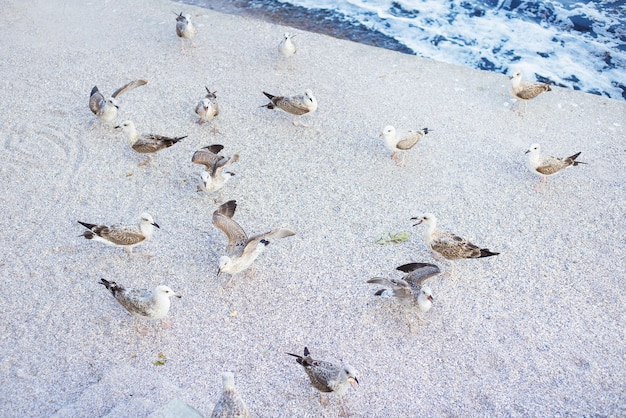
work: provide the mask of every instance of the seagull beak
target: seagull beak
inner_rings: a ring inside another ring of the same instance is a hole
[[[114,129],[119,129],[123,128],[119,125],[117,126],[115,126]]]
[[[507,77],[509,78],[509,80],[513,79],[515,77],[512,76]]]
[[[418,222],[413,225],[414,226],[416,226],[422,223],[423,221],[423,219],[419,219],[420,220]],[[417,217],[413,217],[413,218],[410,219],[412,220],[416,220],[418,219]]]
[[[349,377],[348,380],[352,387],[355,387],[358,383],[359,385],[358,379],[355,377]]]
[[[527,154],[531,151],[529,150],[528,150],[524,153]]]
[[[152,223],[152,225],[160,229],[160,226],[156,223]]]
[[[433,298],[430,294],[428,297],[427,295],[427,299],[432,302],[433,302],[434,299]]]

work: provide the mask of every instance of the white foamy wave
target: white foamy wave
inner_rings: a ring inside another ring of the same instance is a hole
[[[507,0],[468,1],[464,0],[406,0],[400,1],[378,0],[338,0],[334,1],[294,0],[278,1],[312,9],[326,9],[342,16],[345,20],[361,24],[370,29],[396,39],[419,55],[445,62],[505,73],[520,69],[529,80],[534,76],[541,81],[549,81],[562,86],[608,96],[617,99],[626,100],[626,33],[624,2],[576,3],[568,6],[556,1],[531,2]]]

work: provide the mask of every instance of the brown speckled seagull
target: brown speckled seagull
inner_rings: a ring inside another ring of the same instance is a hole
[[[223,372],[222,377],[223,391],[220,398],[214,407],[210,418],[249,418],[250,414],[245,403],[235,387],[234,376],[233,372]]]
[[[350,386],[358,384],[357,376],[358,372],[353,366],[345,364],[339,365],[327,361],[315,360],[311,357],[308,348],[304,347],[304,356],[290,353],[285,353],[296,358],[296,362],[302,366],[308,376],[313,387],[323,393],[334,393],[341,397],[346,393]],[[345,413],[345,409],[342,401],[342,408]]]
[[[422,312],[427,312],[432,306],[433,297],[431,289],[422,284],[428,279],[441,273],[439,267],[433,264],[425,263],[409,263],[397,267],[397,270],[407,273],[400,279],[389,279],[380,277],[376,277],[368,280],[367,283],[384,285],[387,289],[378,290],[374,295],[381,296],[389,295],[396,298],[403,304],[408,305],[416,302],[418,307]]]
[[[527,102],[544,92],[551,91],[550,83],[542,83],[522,81],[522,72],[516,71],[511,78],[511,89],[512,95],[524,102],[524,113],[526,110]]]
[[[118,225],[109,226],[93,224],[77,221],[87,229],[83,232],[82,236],[87,239],[101,242],[108,245],[122,247],[128,254],[132,254],[133,247],[151,238],[154,232],[154,227],[160,228],[149,213],[143,212],[139,225],[120,226]]]
[[[191,21],[191,16],[188,14],[183,15],[182,11],[180,14],[173,13],[177,16],[176,19],[176,32],[177,36],[181,39],[181,52],[185,53],[184,45],[185,39],[190,40],[192,48],[196,46],[193,40],[197,32],[197,30]]]
[[[487,249],[478,247],[466,239],[451,233],[440,230],[437,226],[437,222],[436,217],[432,214],[424,214],[411,218],[411,220],[418,220],[414,226],[421,224],[427,225],[424,234],[424,238],[427,244],[433,252],[438,254],[451,261],[453,260],[481,258],[498,255],[499,253],[493,252]],[[455,268],[453,262],[451,267]]]
[[[92,112],[99,118],[107,122],[113,121],[116,117],[118,112],[119,106],[117,99],[118,96],[137,87],[147,84],[146,80],[139,79],[130,82],[116,90],[109,98],[105,98],[99,90],[97,86],[93,87],[90,94],[89,107]]]
[[[221,205],[214,211],[212,219],[213,225],[225,233],[228,239],[227,251],[228,255],[220,257],[218,275],[222,273],[227,273],[234,275],[250,267],[255,260],[265,249],[271,240],[287,237],[295,235],[295,232],[287,228],[277,228],[265,233],[259,234],[249,238],[241,226],[232,219],[237,205],[235,200],[231,200]]]
[[[548,177],[555,174],[568,167],[586,163],[580,161],[576,161],[581,152],[575,154],[565,158],[560,158],[545,154],[541,154],[541,148],[540,144],[536,143],[531,145],[529,149],[525,152],[528,154],[528,166],[531,171],[541,176],[541,183],[547,182]]]
[[[303,123],[299,121],[299,117],[314,112],[317,108],[317,101],[313,94],[312,90],[306,89],[304,94],[290,97],[281,96],[277,96],[264,92],[265,96],[270,99],[270,103],[262,106],[271,109],[277,108],[282,110],[287,113],[294,115],[293,125],[299,124],[306,127]]]
[[[169,137],[152,134],[140,134],[132,121],[126,120],[114,128],[118,129],[122,129],[126,135],[129,144],[134,151],[141,154],[150,154],[155,153],[163,149],[168,148],[187,137],[188,136],[174,137]],[[144,165],[150,161],[150,156],[146,159],[139,165]]]
[[[205,86],[207,93],[205,97],[199,101],[195,108],[195,112],[200,118],[197,123],[200,124],[212,119],[219,114],[219,105],[217,101],[216,91],[212,92]]]

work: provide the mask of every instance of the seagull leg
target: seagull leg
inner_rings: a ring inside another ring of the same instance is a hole
[[[405,165],[406,152],[403,152],[402,157],[401,159],[396,159],[396,165],[400,167],[404,167]]]
[[[173,327],[173,322],[163,319],[162,318],[161,323],[163,329],[168,329]]]
[[[139,167],[144,166],[151,162],[151,157],[149,156],[147,156],[147,158],[143,160],[143,161],[138,164]]]
[[[138,323],[136,317],[134,317],[134,322],[137,332],[144,336],[146,336],[147,335],[149,331],[148,328],[141,327]]]

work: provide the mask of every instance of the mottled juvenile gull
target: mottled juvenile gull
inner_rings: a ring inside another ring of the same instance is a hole
[[[304,347],[304,356],[290,353],[285,353],[296,358],[296,363],[302,365],[310,380],[313,387],[324,393],[334,393],[341,397],[346,393],[350,386],[358,384],[357,376],[358,372],[353,366],[345,364],[339,365],[327,361],[315,360],[311,357],[308,348]],[[345,410],[342,401],[342,408]]]
[[[82,236],[90,240],[98,241],[111,246],[123,247],[128,254],[132,254],[133,247],[151,238],[154,232],[154,227],[161,228],[154,221],[152,217],[149,213],[143,212],[139,225],[120,226],[116,225],[110,226],[91,224],[79,221],[87,230],[83,232]]]
[[[380,289],[374,295],[381,296],[391,296],[396,298],[403,304],[407,305],[416,303],[421,312],[427,312],[432,306],[433,297],[431,289],[423,285],[426,280],[441,273],[439,267],[433,264],[425,263],[407,263],[396,268],[399,270],[408,273],[400,279],[389,279],[380,277],[376,277],[368,280],[367,283],[379,284],[384,286],[388,289]]]
[[[404,166],[407,151],[414,147],[421,139],[425,135],[429,133],[429,128],[424,128],[418,131],[410,130],[405,134],[401,136],[398,135],[395,128],[389,125],[385,127],[381,135],[387,148],[393,152],[391,159],[396,160],[396,164],[400,166]],[[398,153],[402,151],[402,159],[398,161]]]
[[[190,40],[192,47],[195,47],[193,40],[197,32],[197,30],[191,21],[191,16],[188,14],[183,15],[182,11],[180,14],[176,15],[176,32],[177,36],[181,39],[181,51],[184,52],[184,45],[185,39]]]
[[[234,378],[234,374],[231,372],[223,372],[222,377],[223,393],[213,409],[211,416],[211,418],[249,418],[250,414],[245,403],[235,387]]]
[[[548,83],[528,82],[522,80],[522,73],[519,70],[510,77],[511,81],[511,94],[524,102],[524,113],[526,110],[527,102],[544,92],[551,91],[550,84]]]
[[[182,297],[171,290],[168,286],[160,285],[153,290],[126,288],[116,283],[102,279],[99,283],[105,286],[112,294],[119,303],[132,315],[139,318],[154,320],[161,320],[163,327],[171,327],[171,323],[164,320],[168,313],[170,308],[170,298],[173,297],[181,298]]]
[[[278,50],[281,55],[285,57],[289,57],[293,55],[298,51],[295,45],[292,40],[295,36],[287,32],[283,34],[283,38],[278,46]]]
[[[117,97],[123,93],[131,90],[137,87],[147,84],[146,80],[139,79],[130,82],[115,91],[112,96],[106,99],[96,86],[93,87],[90,94],[89,107],[92,112],[99,118],[105,121],[110,122],[116,118],[119,107]]]
[[[236,174],[230,172],[224,172],[226,165],[234,163],[238,161],[239,155],[235,153],[232,157],[228,157],[218,154],[223,149],[223,145],[217,144],[212,144],[204,147],[194,153],[192,157],[192,163],[204,165],[206,170],[201,173],[202,182],[199,188],[207,193],[211,193],[220,190],[229,179]]]
[[[443,231],[437,228],[437,220],[433,214],[423,214],[416,217],[411,218],[411,220],[417,220],[415,226],[423,223],[427,227],[424,233],[424,239],[433,252],[438,254],[449,260],[480,258],[494,256],[500,254],[483,248],[478,247],[467,240],[451,233]],[[452,264],[453,269],[455,264]]]
[[[576,158],[582,153],[580,152],[565,158],[560,158],[545,154],[541,154],[541,145],[534,142],[526,152],[528,155],[528,166],[531,171],[541,176],[541,182],[547,182],[548,176],[551,176],[568,167],[586,163],[580,161],[576,161]]]
[[[293,125],[299,124],[303,126],[308,126],[299,121],[299,117],[314,112],[317,108],[317,101],[311,89],[306,89],[304,94],[290,97],[281,96],[277,96],[264,92],[263,93],[270,99],[270,103],[262,106],[271,109],[277,108],[282,110],[287,113],[294,115]]]
[[[200,118],[197,123],[200,124],[212,119],[219,114],[219,106],[217,102],[216,91],[212,92],[205,86],[207,93],[205,97],[199,101],[195,108],[195,112]]]
[[[119,129],[121,128],[126,135],[129,143],[133,150],[142,154],[151,154],[172,146],[188,136],[174,137],[169,137],[152,134],[140,134],[132,121],[126,120],[114,128]],[[148,159],[141,163],[140,166],[146,163],[151,159],[148,155]]]
[[[214,212],[212,219],[213,225],[224,232],[228,239],[227,251],[228,255],[220,257],[218,275],[222,273],[227,273],[234,275],[250,267],[254,261],[265,249],[274,238],[278,239],[295,235],[295,232],[287,228],[277,228],[265,233],[248,238],[246,233],[240,225],[232,219],[237,205],[235,200],[231,200],[219,206]]]

